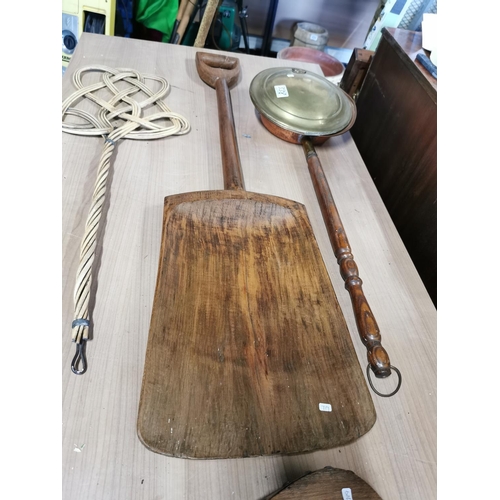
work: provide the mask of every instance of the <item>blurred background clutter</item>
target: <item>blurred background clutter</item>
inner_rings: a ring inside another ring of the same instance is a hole
[[[62,0],[62,64],[63,74],[77,45],[79,37],[85,32],[201,47],[272,57],[319,61],[331,74],[327,75],[335,80],[339,79],[339,69],[334,67],[339,62],[346,67],[355,49],[375,50],[380,40],[381,30],[385,27],[403,28],[408,30],[421,31],[424,14],[437,13],[437,0],[307,0],[220,0],[84,0]],[[297,49],[286,51],[290,46]],[[327,55],[320,55],[313,50]]]

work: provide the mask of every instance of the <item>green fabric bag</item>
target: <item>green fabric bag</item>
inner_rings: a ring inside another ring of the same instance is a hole
[[[178,12],[179,4],[178,0],[137,0],[136,21],[139,22],[148,28],[156,30],[163,33],[162,41],[167,42],[169,41],[174,23]]]

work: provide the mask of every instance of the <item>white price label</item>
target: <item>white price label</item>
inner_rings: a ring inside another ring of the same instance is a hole
[[[343,500],[353,500],[352,492],[350,488],[343,488],[342,490],[342,494]]]
[[[274,87],[276,94],[277,98],[287,97],[289,96],[288,91],[286,85],[275,85]]]
[[[332,410],[332,406],[330,404],[324,403],[319,403],[319,407],[320,411],[329,412],[333,411]]]

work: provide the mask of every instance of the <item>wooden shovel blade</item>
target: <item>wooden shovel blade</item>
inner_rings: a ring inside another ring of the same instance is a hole
[[[164,221],[158,275],[146,356],[138,419],[138,435],[146,447],[157,453],[183,458],[233,458],[279,454],[294,454],[344,445],[365,434],[376,421],[375,410],[343,316],[303,205],[281,198],[242,191],[207,191],[176,195],[165,198]]]

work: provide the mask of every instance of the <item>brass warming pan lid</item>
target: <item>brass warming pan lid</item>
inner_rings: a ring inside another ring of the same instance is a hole
[[[306,70],[296,68],[286,67],[284,68],[271,68],[263,71],[256,75],[250,85],[250,97],[258,112],[270,121],[280,127],[295,133],[310,136],[328,136],[344,130],[352,121],[354,110],[354,104],[345,93],[334,84],[322,76]]]

